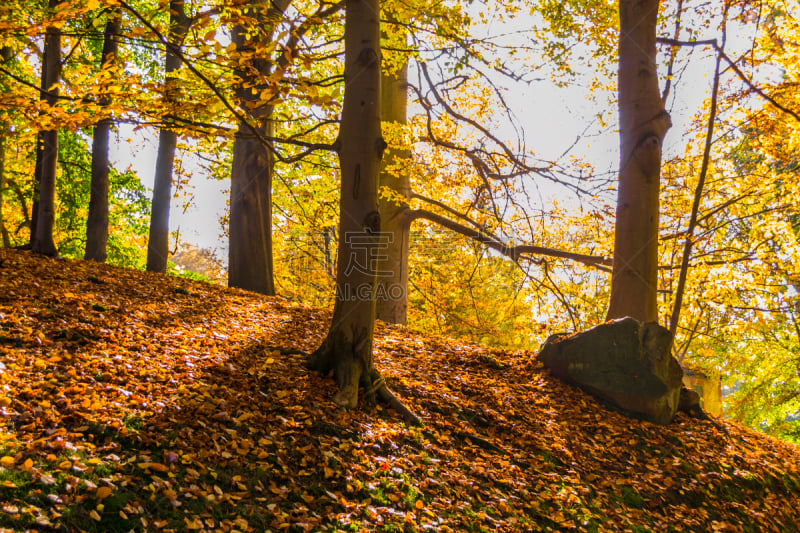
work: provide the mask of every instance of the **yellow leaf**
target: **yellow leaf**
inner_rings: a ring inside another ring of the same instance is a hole
[[[188,518],[184,518],[186,524],[186,528],[190,530],[195,530],[203,528],[203,524],[198,520],[197,519],[189,520]]]
[[[3,456],[5,457],[0,458],[0,465],[1,465],[6,468],[10,468],[14,466],[15,461],[13,457],[7,456]]]
[[[106,486],[102,486],[97,489],[96,493],[96,497],[101,500],[111,495],[112,491],[111,487]]]
[[[33,463],[32,459],[28,458],[27,458],[21,466],[20,468],[24,471],[27,471],[31,469],[33,465]]]
[[[424,508],[424,504],[422,500],[417,500],[415,503],[415,507],[420,510]]]
[[[90,514],[90,517],[96,521],[101,521],[101,517],[100,516],[97,512],[96,510],[92,510],[89,514]]]
[[[73,464],[68,460],[62,461],[64,462],[59,463],[58,468],[62,470],[67,470],[71,468]]]

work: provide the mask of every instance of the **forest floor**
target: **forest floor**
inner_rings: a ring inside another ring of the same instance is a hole
[[[709,423],[681,414],[666,428],[608,411],[589,396],[550,377],[532,353],[499,351],[386,325],[377,326],[375,355],[378,366],[398,396],[425,421],[423,427],[407,427],[394,412],[373,405],[346,413],[332,404],[333,379],[307,371],[297,350],[313,351],[326,332],[330,313],[242,291],[82,261],[57,261],[18,251],[0,250],[0,531],[405,531],[800,531],[800,449],[725,420]]]

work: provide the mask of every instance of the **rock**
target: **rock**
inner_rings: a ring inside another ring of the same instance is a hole
[[[693,417],[703,419],[708,419],[708,417],[702,408],[701,403],[701,397],[699,393],[684,386],[680,389],[678,410],[686,413]]]
[[[655,323],[642,323],[629,317],[605,323],[571,336],[555,335],[547,339],[539,354],[539,360],[557,377],[646,420],[665,425],[672,421],[679,404],[679,397],[683,373],[678,362],[671,354],[671,337],[667,329]]]

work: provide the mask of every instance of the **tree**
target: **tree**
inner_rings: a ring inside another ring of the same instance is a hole
[[[236,24],[232,33],[232,40],[236,48],[237,65],[235,72],[239,82],[236,95],[252,124],[240,119],[233,147],[233,160],[231,174],[228,283],[230,287],[238,287],[269,295],[274,295],[272,240],[272,184],[275,161],[271,145],[265,145],[263,138],[270,141],[274,135],[274,124],[272,118],[273,105],[261,97],[265,90],[269,93],[269,79],[273,66],[269,58],[270,49],[266,46],[273,37],[275,22],[289,5],[290,0],[279,0],[268,3],[263,1],[253,2],[246,12],[257,23],[253,25]],[[255,136],[253,129],[261,134],[261,138]]]
[[[92,147],[91,184],[86,233],[86,240],[85,259],[106,262],[109,226],[109,171],[110,167],[109,156],[109,135],[112,125],[112,117],[103,117],[94,127]],[[119,8],[109,10],[104,36],[103,48],[100,60],[101,64],[100,77],[105,73],[110,73],[118,51],[118,36],[120,31],[121,15]],[[102,95],[99,100],[99,105],[106,108],[111,102],[109,95]]]
[[[407,120],[407,94],[408,86],[407,75],[408,65],[405,60],[396,72],[383,72],[381,82],[381,113],[383,122],[393,133],[384,156],[384,163],[379,176],[381,195],[378,203],[382,236],[387,242],[385,252],[379,255],[378,267],[376,317],[386,322],[405,325],[407,320],[409,269],[408,259],[410,232],[410,221],[407,215],[411,192],[408,166],[411,161],[411,150],[403,144],[405,135],[402,129]]]
[[[6,155],[6,138],[9,134],[9,126],[0,120],[0,235],[2,238],[2,247],[10,247],[11,243],[9,233],[5,223],[5,219],[3,211],[4,197],[6,186],[6,171],[5,167]],[[13,55],[12,49],[6,46],[0,47],[0,64],[7,62]],[[2,88],[5,90],[5,83]]]
[[[160,129],[154,181],[150,227],[147,254],[147,270],[154,272],[166,272],[168,253],[169,221],[174,161],[178,133],[174,129],[173,116],[169,113]],[[191,20],[186,14],[184,0],[171,0],[169,6],[169,42],[166,48],[164,97],[168,105],[177,99],[177,79],[174,75],[182,63],[179,51],[188,32]]]
[[[618,91],[619,99],[620,163],[613,266],[610,297],[607,319],[630,316],[644,322],[657,321],[657,292],[661,145],[671,122],[659,91],[656,63],[656,33],[659,5],[659,0],[619,0],[620,26]]]
[[[31,249],[35,252],[52,256],[59,255],[52,236],[55,217],[55,196],[58,150],[58,128],[50,127],[39,132],[37,140],[35,178],[36,185],[31,234]],[[55,105],[58,99],[58,82],[61,72],[61,32],[57,24],[49,24],[46,29],[41,74],[41,98],[51,107]],[[51,13],[57,10],[61,0],[48,0]]]
[[[372,350],[375,316],[376,261],[380,244],[380,218],[378,210],[378,182],[382,155],[385,147],[380,124],[381,72],[379,6],[378,0],[347,0],[345,8],[345,61],[344,74],[345,90],[339,134],[337,141],[341,174],[339,236],[335,303],[330,329],[320,347],[309,357],[308,366],[322,373],[333,371],[339,390],[333,401],[349,409],[357,407],[359,386],[364,386],[368,398],[376,395],[396,409],[409,421],[417,421],[416,417],[397,400],[375,367]]]

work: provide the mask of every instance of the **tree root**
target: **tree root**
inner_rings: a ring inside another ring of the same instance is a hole
[[[380,399],[399,414],[407,424],[415,426],[422,426],[422,422],[420,418],[401,402],[381,379],[382,385],[375,391]]]
[[[333,398],[334,402],[347,409],[357,408],[359,387],[363,387],[367,401],[374,403],[376,398],[398,413],[407,424],[418,426],[422,424],[421,419],[403,404],[388,387],[383,377],[373,365],[371,354],[364,356],[365,347],[359,342],[354,343],[349,339],[338,338],[336,342],[327,337],[319,348],[306,356],[306,366],[310,369],[324,374],[332,370],[339,389]]]

